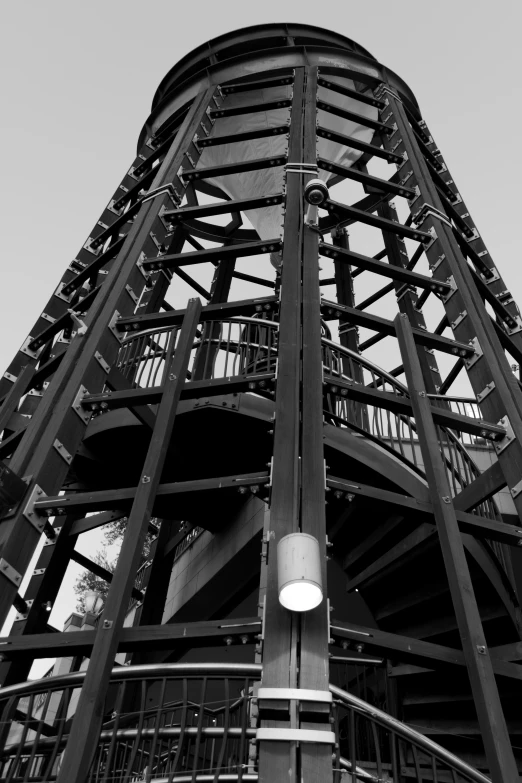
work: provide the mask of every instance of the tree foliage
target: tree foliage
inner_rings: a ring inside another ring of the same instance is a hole
[[[105,600],[110,584],[86,569],[77,579],[74,586],[74,591],[77,597],[77,612],[85,613],[84,595],[88,591],[98,591]],[[104,548],[121,545],[127,524],[127,516],[106,525],[103,532],[104,540]],[[112,573],[114,572],[118,557],[111,561],[107,556],[106,551],[98,551],[93,558],[94,562]],[[141,562],[148,558],[152,541],[154,540],[155,534],[149,530],[145,542]],[[150,521],[156,525],[160,524],[156,518]]]
[[[77,601],[76,610],[81,613],[85,613],[85,593],[88,591],[95,591],[100,593],[105,601],[109,587],[109,583],[89,570],[85,570],[77,579],[74,586],[74,591],[77,597]],[[110,561],[105,554],[101,552],[97,552],[93,559],[96,564],[101,566],[113,574],[117,560]]]

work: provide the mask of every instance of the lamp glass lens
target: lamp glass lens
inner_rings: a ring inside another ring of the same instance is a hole
[[[279,593],[280,604],[290,611],[301,612],[310,611],[320,604],[323,598],[322,592],[317,584],[303,580],[285,585]]]

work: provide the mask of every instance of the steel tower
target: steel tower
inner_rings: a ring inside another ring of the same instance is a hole
[[[0,780],[10,781],[307,781],[519,781],[522,620],[517,586],[522,538],[522,393],[512,365],[522,363],[522,319],[407,85],[360,46],[339,34],[308,26],[275,24],[241,30],[210,41],[182,59],[162,81],[139,140],[137,156],[0,382],[0,605],[2,622],[13,605],[19,614],[1,648]],[[47,623],[71,560],[111,583],[103,609],[60,632]],[[76,549],[84,533],[126,519],[123,542],[114,575]],[[51,677],[27,683],[34,658],[59,658]],[[19,586],[38,547],[40,552],[23,597]],[[142,557],[147,533],[154,539],[150,553]]]

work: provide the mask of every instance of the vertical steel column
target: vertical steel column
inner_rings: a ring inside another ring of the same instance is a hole
[[[303,614],[301,620],[299,688],[327,691],[329,686],[328,646],[329,630],[327,593],[326,552],[325,485],[323,401],[320,294],[319,278],[318,233],[305,225],[303,232],[302,309],[302,398],[301,453],[302,478],[301,487],[301,531],[315,537],[319,542],[322,567],[321,571],[324,596],[322,603],[313,610]],[[332,779],[332,747],[328,745],[301,743],[301,774],[305,783],[319,783]],[[307,69],[304,117],[303,163],[316,164],[317,149],[316,122],[317,67]],[[301,713],[311,713],[316,719],[309,717],[306,723],[301,719],[301,726],[322,730],[329,717],[329,706],[300,703]],[[310,178],[305,174],[303,180]]]
[[[109,366],[115,361],[120,344],[111,329],[111,323],[118,313],[125,315],[133,313],[134,305],[126,289],[127,284],[134,290],[145,283],[137,264],[143,252],[157,253],[157,249],[150,235],[153,230],[157,232],[162,229],[159,213],[162,206],[172,202],[166,195],[154,199],[143,205],[131,228],[106,280],[87,316],[88,329],[86,335],[75,337],[43,397],[10,464],[11,469],[21,476],[28,475],[47,493],[59,492],[69,467],[53,446],[56,440],[60,441],[70,454],[75,454],[86,427],[86,419],[80,417],[73,406],[83,385],[91,393],[102,389],[107,376],[94,354],[99,353]],[[199,94],[194,100],[176,138],[152,184],[156,187],[173,182],[182,189],[177,174],[187,150],[202,121],[207,121],[205,111],[215,90],[212,86]],[[0,554],[18,573],[24,573],[41,535],[24,515],[23,503],[11,517],[2,520],[0,528]],[[17,592],[17,585],[0,575],[0,624],[4,621]]]
[[[103,614],[103,621],[98,629],[87,672],[82,688],[58,780],[62,783],[82,783],[87,777],[99,739],[105,696],[137,570],[152,512],[153,506],[173,428],[180,396],[184,384],[201,309],[200,299],[190,299],[175,349],[173,344],[177,331],[172,332],[169,353],[175,353],[172,362],[165,362],[163,392],[146,458],[140,483],[137,488],[113,579],[110,586]]]
[[[301,293],[302,177],[295,173],[287,175],[282,276],[280,295],[280,314],[272,476],[272,482],[265,610],[263,658],[263,687],[297,687],[297,640],[298,620],[279,604],[276,546],[282,537],[299,529],[299,505],[300,369],[301,331]],[[273,783],[282,779],[292,783],[296,782],[296,742],[262,741],[259,752],[259,783]],[[297,68],[294,80],[289,141],[288,162],[296,164],[302,162],[304,68]],[[282,726],[288,723],[270,720],[262,725]],[[267,705],[281,710],[283,703]],[[292,727],[297,728],[293,714]]]
[[[493,391],[481,402],[481,409],[487,420],[496,421],[507,414],[515,437],[510,444],[499,456],[499,461],[509,488],[514,487],[520,481],[522,474],[522,395],[518,382],[510,368],[490,317],[481,299],[467,263],[462,255],[449,221],[444,219],[445,210],[425,159],[420,149],[401,100],[388,85],[382,85],[387,103],[385,122],[394,121],[396,128],[395,133],[385,140],[388,147],[402,145],[407,156],[404,168],[408,169],[409,186],[417,184],[420,196],[411,207],[413,213],[426,204],[442,214],[442,220],[434,214],[429,214],[423,224],[423,230],[430,230],[438,238],[426,251],[430,264],[437,269],[433,274],[438,280],[452,274],[457,291],[444,301],[449,322],[457,322],[453,329],[456,339],[465,342],[476,339],[483,356],[467,370],[475,395],[481,393],[489,383],[494,382]],[[513,499],[518,512],[522,516],[522,492]]]
[[[350,266],[345,260],[334,260],[335,279],[337,303],[353,308],[355,304],[353,277]],[[349,318],[341,316],[339,320],[339,341],[341,345],[359,353],[359,336],[358,327],[352,324]],[[361,366],[353,362],[344,355],[341,360],[344,374],[354,379],[358,383],[363,383],[363,372]],[[345,404],[352,406],[352,411],[356,424],[361,427],[367,426],[368,415],[367,406],[363,403],[353,402]],[[335,246],[349,250],[349,236],[347,228],[332,230],[332,242]],[[330,405],[335,407],[335,395],[329,395]]]
[[[411,327],[406,314],[400,314],[394,320],[408,387],[429,488],[451,595],[459,629],[480,726],[493,783],[511,783],[519,777],[488,651],[454,508],[446,469],[440,452],[436,430]]]

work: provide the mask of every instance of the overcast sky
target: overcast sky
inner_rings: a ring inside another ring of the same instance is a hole
[[[118,0],[44,0],[3,0],[0,56],[3,117],[0,127],[3,154],[1,199],[2,272],[0,366],[3,370],[27,335],[65,267],[72,261],[135,155],[137,136],[148,114],[155,89],[171,66],[191,49],[216,36],[247,25],[275,22],[299,22],[326,27],[352,38],[408,82],[420,103],[421,109],[495,261],[517,300],[522,303],[522,278],[520,270],[520,193],[522,170],[519,136],[522,125],[520,26],[522,15],[520,0],[436,0],[394,0],[309,2],[228,0],[190,2]],[[66,618],[66,607],[52,619],[58,625]]]

